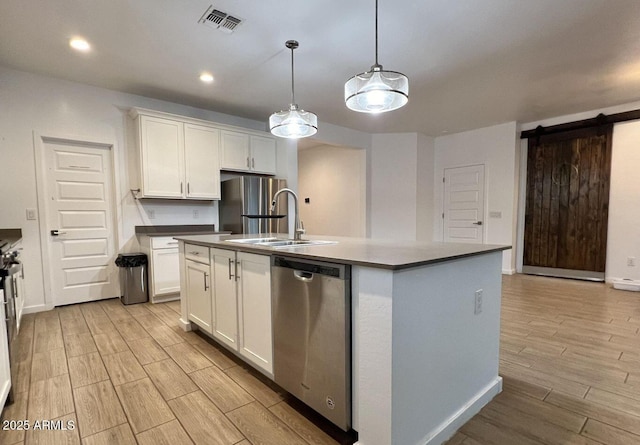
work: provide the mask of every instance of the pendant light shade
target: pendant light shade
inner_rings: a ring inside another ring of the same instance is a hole
[[[289,40],[284,45],[291,50],[291,85],[292,99],[288,109],[278,112],[273,113],[269,119],[269,125],[271,133],[278,137],[293,139],[308,137],[314,135],[317,131],[317,117],[314,113],[300,109],[295,102],[294,83],[294,65],[293,50],[299,47],[299,43],[294,40]]]
[[[375,63],[369,71],[355,75],[345,83],[345,103],[348,108],[354,111],[368,113],[380,113],[395,110],[405,105],[408,101],[409,82],[407,77],[399,72],[385,70],[378,62],[378,0],[376,0],[375,7]]]

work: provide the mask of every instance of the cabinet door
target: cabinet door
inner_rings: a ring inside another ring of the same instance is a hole
[[[247,134],[237,132],[221,130],[220,151],[220,168],[222,169],[248,171],[250,170],[249,140],[249,135]]]
[[[180,292],[179,259],[179,254],[177,246],[176,248],[156,249],[152,251],[152,269],[151,273],[152,279],[152,297]]]
[[[176,121],[141,115],[139,123],[141,156],[142,192],[144,197],[175,198],[182,198],[184,194],[184,165],[183,161],[184,143],[183,124]]]
[[[4,407],[4,405],[11,387],[11,377],[9,365],[9,357],[7,333],[5,322],[5,305],[1,303],[4,302],[4,295],[2,289],[0,292],[0,407]]]
[[[270,257],[265,255],[258,255],[238,252],[239,272],[239,281],[238,296],[240,333],[239,338],[240,347],[239,352],[245,358],[268,373],[273,374],[272,326],[271,309],[271,288]]]
[[[220,187],[219,144],[220,131],[214,128],[190,124],[184,124],[185,152],[185,165],[186,197],[193,199],[220,199]]]
[[[185,262],[186,288],[186,294],[189,320],[194,322],[203,330],[212,334],[212,300],[210,274],[210,268],[208,265],[187,260]]]
[[[261,173],[276,174],[276,141],[272,138],[252,135],[250,137],[251,159],[251,170],[257,173]]]
[[[236,278],[236,252],[222,249],[211,249],[211,262],[213,270],[214,284],[214,307],[213,311],[214,323],[213,335],[219,340],[237,351],[237,334],[238,330],[237,315]]]

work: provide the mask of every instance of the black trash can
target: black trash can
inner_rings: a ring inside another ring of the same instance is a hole
[[[118,255],[115,263],[119,268],[121,302],[126,305],[140,303],[148,301],[147,274],[147,268],[148,260],[146,254],[142,253],[123,253]]]

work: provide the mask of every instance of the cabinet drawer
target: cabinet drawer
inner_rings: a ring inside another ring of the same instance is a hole
[[[151,249],[176,248],[178,245],[178,241],[171,236],[163,236],[161,237],[150,237],[151,243]]]
[[[185,258],[191,260],[206,264],[210,264],[209,253],[209,248],[207,247],[185,243]]]

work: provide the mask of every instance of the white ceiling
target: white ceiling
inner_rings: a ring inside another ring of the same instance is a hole
[[[640,0],[380,0],[379,61],[386,69],[404,72],[410,79],[410,103],[401,110],[381,115],[365,115],[347,110],[343,100],[343,84],[350,76],[368,69],[374,62],[374,0],[277,1],[273,0],[1,0],[0,5],[0,65],[264,121],[274,112],[287,107],[290,101],[290,55],[283,42],[294,38],[301,43],[296,52],[296,98],[299,105],[316,113],[321,121],[369,132],[419,132],[433,136],[515,120],[524,122],[640,100]],[[226,34],[196,23],[210,5],[245,20],[234,34]],[[77,35],[85,36],[94,47],[89,54],[74,53],[68,46],[68,38]],[[203,69],[212,72],[216,80],[209,86],[197,80]]]

